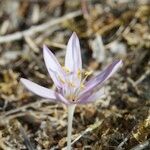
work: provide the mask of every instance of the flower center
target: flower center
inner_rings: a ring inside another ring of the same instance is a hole
[[[66,78],[64,79],[61,77],[60,76],[58,77],[61,83],[64,85],[63,91],[62,95],[63,93],[64,97],[66,97],[69,101],[74,102],[78,100],[78,96],[81,90],[84,89],[85,85],[84,84],[86,80],[92,73],[92,71],[86,71],[78,70],[76,74],[74,74],[69,70],[70,69],[66,67],[62,67],[66,75]],[[75,83],[75,81],[78,82],[80,83]],[[83,78],[83,79],[80,78],[84,77]]]

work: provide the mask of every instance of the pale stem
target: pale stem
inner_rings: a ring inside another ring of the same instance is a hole
[[[77,105],[74,104],[69,106],[68,107],[68,124],[67,137],[67,150],[71,150],[71,140],[72,130],[72,126],[73,118],[75,107]]]

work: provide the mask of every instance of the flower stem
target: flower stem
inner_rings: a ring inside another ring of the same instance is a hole
[[[67,137],[67,150],[71,150],[71,141],[72,129],[72,125],[73,117],[76,104],[75,106],[75,104],[73,105],[68,106],[68,124]]]

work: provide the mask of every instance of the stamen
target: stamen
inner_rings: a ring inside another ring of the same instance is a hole
[[[76,87],[76,85],[72,82],[68,82],[68,85],[72,87]]]
[[[68,74],[70,73],[70,71],[68,67],[62,66],[64,67],[62,67],[64,71]]]
[[[85,74],[85,76],[82,81],[81,84],[85,84],[84,83],[87,78],[87,77],[93,73],[93,71],[87,71],[83,74]]]
[[[81,79],[82,72],[79,68],[77,75],[79,79],[80,77]]]
[[[64,84],[65,84],[65,81],[61,78],[63,77],[58,76],[59,80]]]
[[[81,90],[82,89],[86,86],[82,83],[80,85]]]
[[[92,74],[93,72],[94,71],[89,71],[84,73],[85,75],[85,76],[82,80],[80,84],[79,88],[76,89],[74,93],[75,93],[76,97],[78,97],[78,94],[81,92],[79,91],[85,87],[84,83],[88,76]],[[81,74],[81,71],[80,72]]]
[[[93,71],[86,71],[85,73],[85,77],[86,75],[87,77],[93,73]]]

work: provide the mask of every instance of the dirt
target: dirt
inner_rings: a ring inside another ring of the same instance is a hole
[[[75,111],[73,123],[73,134],[72,138],[73,144],[73,149],[98,150],[150,150],[150,54],[150,6],[148,1],[132,0],[101,1],[93,0],[79,0],[75,1],[67,0],[19,0],[1,0],[0,3],[0,150],[50,150],[65,149],[66,145],[67,119],[67,108],[62,104],[49,102],[49,100],[43,99],[27,91],[20,82],[21,77],[29,79],[46,87],[54,88],[53,83],[47,72],[42,55],[42,48],[44,43],[51,49],[58,59],[61,64],[63,64],[65,55],[67,42],[73,31],[76,32],[80,40],[83,65],[84,69],[93,71],[92,77],[114,60],[119,59],[123,59],[123,66],[104,86],[106,93],[105,97],[91,104],[85,105],[78,105]],[[139,147],[143,144],[143,148]]]

